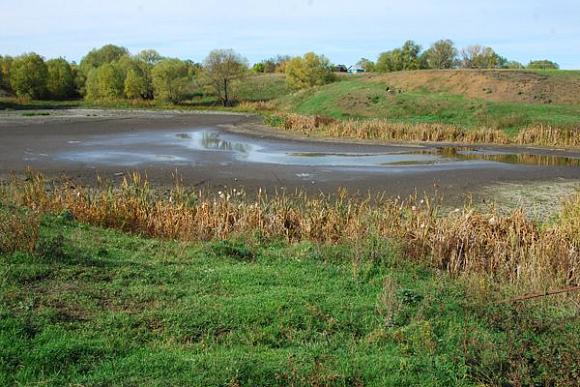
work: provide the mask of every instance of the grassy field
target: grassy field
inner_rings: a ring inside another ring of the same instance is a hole
[[[405,259],[390,242],[363,238],[355,244],[321,245],[306,241],[291,244],[280,240],[268,242],[252,237],[185,243],[160,241],[89,226],[75,221],[68,212],[41,216],[37,243],[32,250],[0,253],[0,385],[155,386],[159,385],[288,386],[379,386],[574,385],[579,376],[580,332],[577,309],[560,298],[532,300],[522,303],[494,304],[495,298],[511,294],[508,287],[499,288],[480,276],[456,278]],[[16,210],[3,204],[0,211],[5,214]]]
[[[152,196],[147,183],[135,176],[132,182],[100,191],[66,185],[45,191],[45,181],[34,175],[6,186],[0,191],[0,385],[143,386],[175,385],[270,386],[443,386],[577,385],[580,378],[580,319],[577,292],[516,301],[513,296],[562,289],[578,282],[579,194],[570,199],[560,214],[540,225],[525,218],[519,210],[505,216],[479,213],[470,208],[445,215],[426,199],[410,198],[408,202],[388,201],[379,206],[341,195],[335,199],[295,197],[196,197],[178,185],[168,198]]]

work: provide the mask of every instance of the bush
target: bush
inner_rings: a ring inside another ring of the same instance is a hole
[[[332,68],[329,60],[322,55],[318,55],[312,52],[310,52],[301,57],[296,57],[290,60],[286,67],[286,81],[289,88],[294,90],[316,86],[320,86],[335,81],[336,77],[332,72]]]

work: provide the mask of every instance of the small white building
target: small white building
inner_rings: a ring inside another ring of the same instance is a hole
[[[360,73],[364,73],[365,71],[362,66],[358,65],[353,65],[348,68],[348,72],[352,74]]]

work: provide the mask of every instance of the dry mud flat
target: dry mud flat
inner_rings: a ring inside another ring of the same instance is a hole
[[[365,142],[321,141],[297,137],[262,125],[259,117],[239,114],[162,111],[72,109],[48,112],[48,116],[23,116],[21,112],[0,112],[0,174],[4,179],[13,172],[20,174],[28,167],[54,177],[65,175],[84,185],[95,184],[97,175],[117,182],[130,172],[139,171],[146,174],[153,187],[160,189],[173,185],[175,172],[181,176],[185,185],[198,189],[221,190],[229,188],[242,188],[250,192],[258,189],[317,192],[334,192],[341,187],[352,193],[384,192],[392,196],[406,196],[416,191],[430,194],[437,190],[449,205],[459,205],[471,196],[476,205],[496,201],[507,206],[523,205],[541,214],[558,205],[562,197],[577,189],[580,178],[580,151],[481,146],[455,148],[451,145],[415,144],[381,144]]]

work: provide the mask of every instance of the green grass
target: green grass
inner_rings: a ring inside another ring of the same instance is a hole
[[[580,78],[580,70],[565,70],[543,69],[527,69],[524,71],[529,72],[533,72],[533,73],[545,75],[558,77],[565,78],[573,78],[577,79]]]
[[[45,110],[60,109],[73,108],[78,107],[83,105],[83,101],[79,100],[59,101],[53,101],[21,100],[16,98],[6,97],[0,97],[0,111],[4,110],[8,111],[13,110]]]
[[[256,102],[261,101],[268,101],[285,95],[290,92],[286,85],[284,74],[262,74],[260,75],[253,75],[249,77],[244,81],[239,90],[238,97],[240,101]]]
[[[138,109],[140,108],[151,109],[223,109],[214,96],[199,92],[192,95],[186,100],[176,105],[155,101],[131,100],[124,99],[88,101],[83,99],[64,101],[41,101],[20,99],[12,97],[0,97],[0,110],[27,110],[62,109],[79,107],[90,108]],[[268,101],[290,93],[285,84],[285,78],[283,74],[266,74],[262,75],[251,75],[244,80],[238,91],[239,102],[249,102]]]
[[[385,83],[362,77],[352,77],[343,81],[321,87],[301,91],[297,93],[281,97],[277,102],[279,108],[301,114],[312,115],[321,115],[339,119],[352,117],[362,119],[380,118],[396,122],[441,123],[470,128],[489,127],[509,130],[522,128],[534,124],[546,124],[562,126],[574,126],[580,123],[580,105],[531,104],[517,103],[502,103],[464,97],[460,95],[445,93],[431,93],[419,90],[411,92],[395,89],[387,91]]]
[[[306,242],[292,245],[278,242],[261,243],[258,237],[190,244],[158,241],[82,225],[66,214],[43,216],[39,243],[34,253],[0,253],[0,385],[108,385],[131,386],[177,385],[231,385],[250,386],[273,385],[405,386],[412,385],[509,385],[516,379],[538,385],[571,380],[580,370],[574,365],[580,343],[580,327],[576,311],[541,300],[517,306],[496,306],[474,291],[468,280],[452,279],[446,275],[406,261],[386,242],[367,237],[350,246],[319,246]]]

